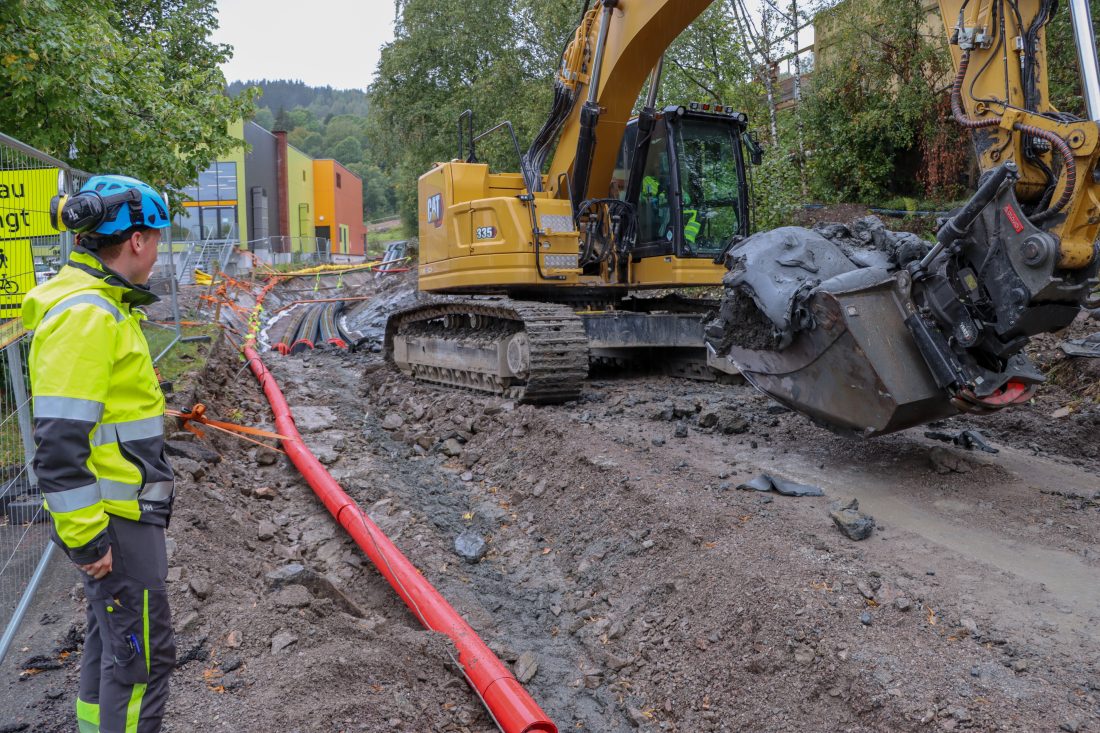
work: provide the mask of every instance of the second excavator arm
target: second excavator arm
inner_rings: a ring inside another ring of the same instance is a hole
[[[727,293],[720,316],[707,327],[713,364],[741,371],[756,387],[831,428],[866,436],[886,433],[963,412],[987,413],[1027,401],[1043,378],[1023,353],[1031,337],[1068,327],[1097,283],[1097,234],[1100,229],[1100,76],[1087,0],[1070,2],[1090,119],[1080,119],[1054,109],[1049,100],[1044,32],[1056,8],[1056,0],[939,0],[957,70],[951,90],[954,117],[971,132],[984,178],[970,202],[940,227],[934,247],[883,230],[869,231],[856,245],[836,230],[813,231],[791,227],[756,235],[734,248],[728,256]]]

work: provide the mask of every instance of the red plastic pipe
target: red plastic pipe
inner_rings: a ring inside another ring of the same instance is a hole
[[[427,628],[446,634],[455,644],[464,674],[475,689],[497,724],[506,733],[557,733],[557,728],[504,665],[442,596],[345,492],[307,448],[297,430],[287,403],[273,376],[252,347],[246,344],[243,350],[250,367],[263,388],[274,412],[277,432],[290,438],[282,443],[286,453],[330,512],[352,537],[423,625]]]

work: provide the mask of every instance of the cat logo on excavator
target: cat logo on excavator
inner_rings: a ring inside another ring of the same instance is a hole
[[[442,194],[435,194],[427,199],[426,205],[427,217],[428,223],[434,224],[438,229],[442,224]]]

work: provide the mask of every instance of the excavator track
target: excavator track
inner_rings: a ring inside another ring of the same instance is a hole
[[[559,403],[578,398],[588,371],[588,343],[583,323],[569,306],[498,298],[448,298],[431,301],[393,314],[387,323],[386,354],[402,371],[420,381],[504,396],[525,403]]]

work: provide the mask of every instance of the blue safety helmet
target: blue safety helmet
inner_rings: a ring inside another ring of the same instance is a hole
[[[97,175],[90,178],[76,195],[70,198],[56,196],[51,205],[51,220],[56,228],[107,237],[136,227],[155,229],[167,228],[171,224],[166,203],[160,194],[148,184],[136,179],[119,175]]]

